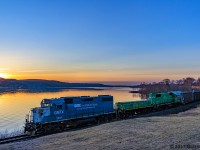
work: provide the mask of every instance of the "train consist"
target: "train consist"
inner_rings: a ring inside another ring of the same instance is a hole
[[[109,121],[115,119],[113,120],[121,119],[151,112],[156,111],[175,106],[182,105],[196,101],[200,101],[200,91],[180,92],[182,91],[172,91],[167,93],[153,93],[149,94],[149,99],[145,100],[125,102],[117,102],[114,106],[113,96],[107,95],[101,95],[94,97],[85,96],[77,97],[64,97],[52,99],[44,99],[41,103],[41,107],[33,108],[30,114],[27,115],[25,125],[25,132],[32,134],[40,134],[53,132],[59,130],[63,130],[69,127],[75,127],[81,124],[90,123],[97,123]]]

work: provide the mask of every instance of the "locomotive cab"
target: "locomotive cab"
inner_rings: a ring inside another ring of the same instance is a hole
[[[50,107],[42,107],[40,108],[41,107],[32,109],[33,118],[33,122],[35,123],[39,123],[42,122],[43,118],[46,116],[50,116]]]
[[[30,114],[27,115],[25,124],[25,128],[24,132],[29,131],[27,132],[32,133],[33,130],[34,132],[37,127],[38,126],[40,125],[44,118],[45,117],[50,116],[51,103],[48,103],[50,102],[46,99],[44,99],[43,101],[42,99],[41,106],[42,107],[37,107],[32,109]]]
[[[52,105],[48,99],[44,99],[43,101],[42,99],[41,106],[42,107],[37,107],[32,109],[32,118],[34,123],[41,123],[44,117],[46,116],[50,116],[50,110]]]

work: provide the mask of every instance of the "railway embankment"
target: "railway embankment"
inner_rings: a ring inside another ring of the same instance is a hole
[[[0,149],[15,149],[19,150],[24,149],[66,149],[92,149],[90,150],[99,149],[153,149],[187,149],[191,148],[200,149],[200,131],[199,127],[200,121],[200,107],[199,103],[193,103],[187,105],[159,112],[155,112],[150,114],[141,116],[136,118],[113,122],[87,128],[49,135],[29,140],[0,145]]]

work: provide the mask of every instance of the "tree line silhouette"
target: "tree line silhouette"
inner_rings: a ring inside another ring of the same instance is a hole
[[[147,95],[150,93],[161,92],[168,92],[173,90],[186,91],[196,90],[200,90],[200,78],[196,79],[192,77],[189,77],[185,78],[177,80],[164,79],[160,82],[146,83],[144,82],[140,84],[139,93]]]

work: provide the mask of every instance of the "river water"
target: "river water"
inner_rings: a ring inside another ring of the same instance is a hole
[[[140,94],[130,93],[128,92],[132,89],[128,88],[110,88],[112,89],[96,90],[65,90],[57,92],[51,92],[31,93],[21,92],[0,94],[0,133],[3,132],[11,132],[22,129],[24,124],[26,114],[28,114],[31,108],[38,107],[40,106],[40,103],[42,99],[47,98],[57,98],[67,96],[87,96],[108,95],[112,95],[114,98],[114,102],[123,101],[129,101],[140,100],[141,98]]]

